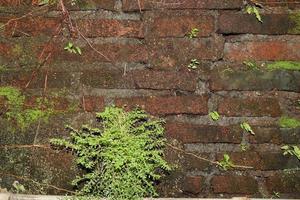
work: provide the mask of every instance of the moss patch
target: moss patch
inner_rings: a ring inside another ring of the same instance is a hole
[[[273,63],[267,64],[267,69],[272,70],[278,69],[285,70],[293,70],[300,71],[300,62],[292,61],[278,61]]]
[[[299,34],[300,32],[300,12],[298,12],[296,13],[290,14],[289,16],[289,20],[291,24],[290,26],[292,27],[288,30],[289,35],[290,34]]]
[[[300,127],[300,120],[297,119],[284,116],[285,117],[281,117],[279,121],[279,123],[280,127],[285,128],[295,128]]]

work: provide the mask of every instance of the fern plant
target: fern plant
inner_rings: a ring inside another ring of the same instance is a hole
[[[78,192],[79,196],[86,195],[92,197],[103,197],[116,200],[132,200],[139,199],[143,197],[157,196],[153,182],[161,178],[161,173],[159,173],[159,169],[168,171],[171,170],[170,166],[163,158],[163,149],[165,145],[164,133],[164,129],[162,125],[163,121],[159,120],[147,115],[144,111],[138,110],[127,112],[120,108],[114,107],[107,107],[104,112],[96,114],[101,124],[96,128],[92,128],[88,126],[83,126],[80,130],[76,130],[71,127],[67,127],[70,131],[70,138],[66,139],[51,139],[52,144],[68,148],[76,155],[76,160],[77,164],[85,169],[86,173],[82,176],[76,178],[73,182],[74,186],[84,185]]]

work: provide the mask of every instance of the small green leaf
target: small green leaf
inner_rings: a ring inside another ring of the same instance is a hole
[[[210,112],[209,115],[212,120],[215,121],[219,120],[220,116],[218,112],[216,111],[212,111],[214,112]]]

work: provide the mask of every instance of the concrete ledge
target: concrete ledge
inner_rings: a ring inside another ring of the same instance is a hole
[[[0,200],[59,200],[66,199],[66,196],[62,196],[44,195],[28,195],[18,194],[4,193],[0,193]],[[216,200],[217,198],[175,198],[147,198],[143,200],[170,200],[174,199],[179,200]],[[235,197],[230,199],[218,198],[218,200],[269,200],[267,199],[250,198],[244,197]],[[296,200],[300,200],[300,199],[293,199]],[[280,200],[284,200],[286,199],[282,199]]]

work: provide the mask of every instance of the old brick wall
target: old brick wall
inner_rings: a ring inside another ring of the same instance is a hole
[[[63,125],[70,124],[76,127],[93,121],[95,112],[103,110],[105,106],[113,104],[132,108],[138,105],[150,113],[166,119],[166,134],[170,142],[186,153],[170,148],[166,149],[166,157],[173,163],[177,164],[178,168],[164,179],[158,186],[161,196],[174,197],[230,197],[234,196],[271,197],[277,192],[282,197],[296,198],[300,196],[300,171],[288,169],[300,168],[300,162],[295,157],[282,155],[281,146],[285,144],[300,144],[300,129],[285,129],[279,127],[278,120],[282,115],[300,119],[300,111],[298,101],[300,97],[300,70],[265,70],[264,66],[270,62],[283,61],[300,61],[300,2],[293,0],[260,1],[264,8],[262,12],[263,23],[258,22],[254,15],[244,14],[245,1],[239,0],[87,0],[76,6],[67,5],[74,24],[86,38],[70,37],[66,24],[62,21],[61,12],[54,6],[46,12],[28,0],[20,1],[0,0],[0,64],[4,69],[0,71],[0,86],[13,86],[21,89],[28,97],[28,101],[44,94],[55,100],[55,110],[61,111],[46,123],[36,124],[24,132],[9,132],[4,120],[0,120],[0,186],[9,188],[15,180],[19,180],[31,192],[37,193],[44,192],[55,194],[64,192],[48,186],[50,185],[71,190],[69,182],[77,174],[70,154],[57,152],[48,148],[49,138],[67,135]],[[214,160],[221,160],[224,153],[228,153],[235,164],[252,166],[253,169],[235,169],[224,171],[217,167],[194,157],[186,152]],[[82,55],[71,54],[63,49],[68,40],[82,48]],[[255,135],[244,132],[239,124],[246,121],[253,127]],[[222,118],[216,122],[210,119],[208,113],[217,110]],[[194,28],[198,28],[200,32],[196,38],[190,39],[185,35]],[[251,69],[242,63],[251,60],[256,61],[260,69]],[[187,67],[192,59],[198,59],[200,63],[197,69],[191,70]],[[241,150],[241,144],[246,144],[246,151]],[[44,183],[42,186],[30,180]]]

